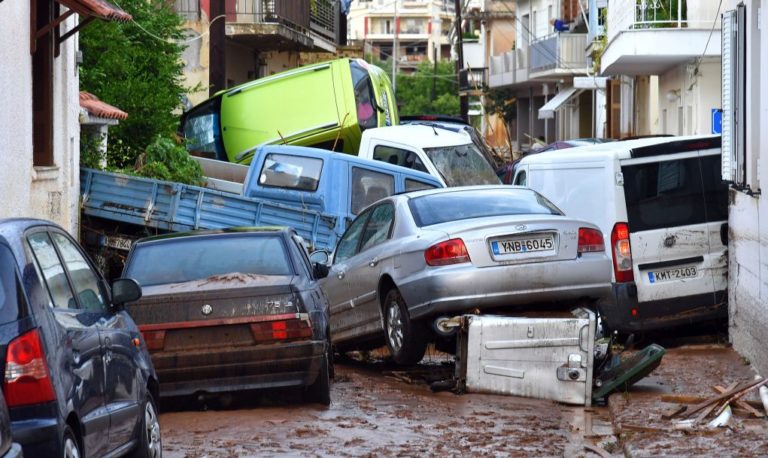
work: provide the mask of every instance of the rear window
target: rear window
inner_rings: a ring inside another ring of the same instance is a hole
[[[187,282],[232,273],[267,275],[293,275],[294,272],[282,239],[278,236],[256,234],[244,235],[232,235],[188,237],[137,245],[130,257],[126,269],[125,276],[136,279],[142,286]]]
[[[278,187],[292,189],[308,191],[316,191],[318,186],[323,163],[321,159],[297,156],[291,156],[279,154],[268,154],[265,159],[259,178],[259,183],[264,186]]]
[[[486,190],[477,190],[448,192],[418,197],[410,200],[409,205],[416,224],[420,227],[467,219],[512,215],[562,215],[562,212],[544,197],[533,191],[527,190]]]
[[[3,324],[15,321],[21,317],[21,312],[26,311],[24,295],[16,275],[16,265],[14,256],[8,247],[4,245],[0,245],[0,324]]]
[[[719,175],[720,155],[712,155],[671,161],[657,162],[622,167],[624,178],[624,188],[630,231],[642,231],[727,220],[727,185],[723,183]]]

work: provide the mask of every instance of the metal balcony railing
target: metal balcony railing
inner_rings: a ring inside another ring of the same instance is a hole
[[[339,26],[340,2],[331,0],[315,0],[311,3],[310,10],[310,27],[313,32],[334,43],[342,42],[338,34]]]
[[[199,0],[175,0],[174,9],[181,17],[188,21],[198,21],[200,18],[200,9]]]
[[[530,46],[530,72],[539,72],[557,69],[579,71],[583,72],[587,65],[585,54],[585,50],[587,42],[587,35],[582,33],[558,32],[540,40],[533,42]]]
[[[459,91],[481,91],[488,82],[487,78],[488,70],[487,68],[466,68],[459,71]]]
[[[715,27],[719,29],[718,0],[697,0],[693,1],[679,0],[608,0],[608,11],[607,32],[609,41],[620,32],[628,30],[667,29],[710,29],[716,19]]]
[[[309,0],[238,0],[234,2],[226,2],[227,23],[279,23],[300,31],[307,31],[310,26]]]

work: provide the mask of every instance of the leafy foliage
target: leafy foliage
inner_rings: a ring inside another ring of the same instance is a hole
[[[121,168],[132,165],[148,144],[158,136],[171,137],[176,130],[177,120],[174,112],[180,108],[182,96],[187,92],[182,84],[183,66],[181,55],[183,47],[176,42],[184,38],[181,18],[172,9],[173,4],[164,0],[120,0],[119,5],[133,16],[135,22],[121,23],[109,21],[95,21],[80,31],[80,44],[84,61],[80,69],[81,88],[129,113],[129,118],[110,128],[108,140],[108,166]]]
[[[185,148],[166,137],[157,137],[154,142],[146,148],[146,153],[139,156],[135,168],[135,174],[158,179],[195,185],[203,185],[203,172],[198,162],[191,158]]]
[[[457,87],[455,68],[455,63],[448,61],[439,61],[435,72],[434,63],[426,62],[421,62],[413,74],[397,73],[397,97],[400,115],[437,114],[458,116],[460,112],[460,106]],[[433,84],[434,86],[434,100],[433,97]]]

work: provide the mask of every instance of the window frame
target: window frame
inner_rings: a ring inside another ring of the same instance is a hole
[[[54,234],[58,234],[71,244],[74,249],[81,257],[90,271],[94,276],[96,280],[96,285],[103,299],[103,309],[100,313],[109,313],[111,306],[111,292],[106,286],[105,280],[84,251],[82,249],[79,244],[70,237],[64,232],[52,228],[48,233],[66,273],[70,284],[70,288],[75,294],[75,299],[79,310],[98,313],[96,310],[85,307],[82,303],[76,287],[76,283],[57,241],[54,237]]]
[[[374,169],[356,164],[350,166],[349,178],[353,190],[355,186],[355,171],[360,170],[367,173],[371,173],[387,177],[390,180],[392,193],[384,197],[390,197],[396,193],[396,178],[393,174]],[[355,213],[353,197],[354,192],[350,192],[348,201],[349,205],[350,213],[357,216],[361,215],[365,210],[371,206],[374,202],[368,202],[358,207],[357,213]]]
[[[333,262],[330,264],[334,265],[338,262],[343,262],[353,257],[359,253],[361,239],[371,215],[372,211],[375,207],[370,207],[364,211],[354,219],[337,243],[333,255]],[[355,245],[355,248],[351,255],[339,261],[338,258],[338,249],[344,239],[358,220],[365,220],[361,223],[362,227],[360,234],[360,237]]]
[[[268,152],[265,156],[260,169],[256,178],[258,185],[265,188],[284,189],[301,192],[316,192],[319,188],[325,164],[325,159],[310,156],[292,155],[285,154],[278,152]],[[309,189],[305,188],[281,186],[272,184],[262,183],[261,178],[266,168],[266,164],[267,160],[270,160],[270,157],[275,155],[293,158],[299,158],[314,161],[320,161],[320,169],[318,170],[317,179],[314,188]]]
[[[356,255],[363,251],[364,251],[364,238],[373,215],[377,209],[385,207],[390,207],[392,211],[392,218],[391,218],[386,238],[375,244],[365,248],[365,250],[375,247],[391,239],[395,224],[396,218],[396,213],[394,204],[390,201],[387,201],[373,207],[371,207],[370,215],[365,223],[362,232],[363,236],[359,240],[358,248],[355,254]]]

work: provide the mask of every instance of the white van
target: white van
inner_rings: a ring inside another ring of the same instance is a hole
[[[525,185],[539,192],[561,208],[566,215],[598,224],[611,246],[609,253],[614,261],[612,301],[599,305],[603,321],[610,329],[625,332],[643,331],[727,317],[727,237],[728,191],[720,176],[720,136],[701,137],[663,137],[617,142],[535,154],[521,160],[514,176],[514,184]]]
[[[358,156],[367,159],[377,160],[425,172],[434,176],[446,186],[456,186],[502,184],[486,154],[473,141],[469,133],[457,128],[449,128],[435,123],[430,125],[412,124],[366,129],[363,133]]]

